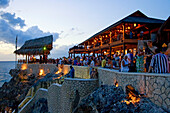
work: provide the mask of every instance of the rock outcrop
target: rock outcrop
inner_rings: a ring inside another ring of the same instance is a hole
[[[138,102],[134,104],[130,103],[131,104],[127,104],[122,100],[127,100],[127,96],[123,90],[122,87],[110,86],[105,85],[99,88],[95,91],[85,98],[81,100],[80,104],[78,105],[76,110],[74,110],[74,113],[165,113],[167,112],[153,103],[147,98],[145,97],[141,97],[139,102]]]
[[[32,78],[30,75],[28,78],[27,73],[27,71],[25,70],[22,71],[22,70],[13,69],[9,72],[13,78],[8,82],[5,82],[1,88],[0,89],[0,111],[5,111],[3,110],[7,107],[14,109],[16,109],[18,105],[25,97],[29,89],[34,83],[37,79],[36,78]],[[33,74],[32,76],[34,76]]]

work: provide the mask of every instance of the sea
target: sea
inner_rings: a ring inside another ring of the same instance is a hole
[[[9,80],[12,78],[10,74],[9,73],[10,70],[15,68],[15,61],[0,61],[0,88],[4,83],[5,82],[11,81]]]

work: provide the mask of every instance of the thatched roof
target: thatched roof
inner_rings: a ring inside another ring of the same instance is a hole
[[[122,23],[136,23],[151,24],[161,24],[165,22],[164,20],[163,20],[152,18],[147,17],[146,15],[141,12],[142,11],[137,10],[137,11],[124,18],[117,22],[104,29],[97,33],[92,36],[86,40],[79,44],[80,45],[82,45],[89,40],[95,37],[100,35],[105,32],[121,24]]]
[[[47,36],[39,38],[29,40],[25,42],[23,46],[19,49],[15,51],[13,52],[17,54],[28,55],[40,55],[44,54],[44,52],[47,54],[49,54],[52,49],[53,36],[51,35],[49,36]],[[46,50],[43,50],[44,47],[46,47]]]

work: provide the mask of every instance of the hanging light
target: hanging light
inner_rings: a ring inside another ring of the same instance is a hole
[[[134,23],[134,27],[136,27],[136,23]]]

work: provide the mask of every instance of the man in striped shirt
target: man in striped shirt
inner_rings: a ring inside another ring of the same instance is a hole
[[[151,72],[151,69],[153,69],[152,72],[157,73],[168,73],[169,71],[169,67],[168,60],[165,54],[160,53],[160,49],[156,49],[156,51],[155,49],[156,55],[153,56],[150,64],[149,71],[147,72]]]

